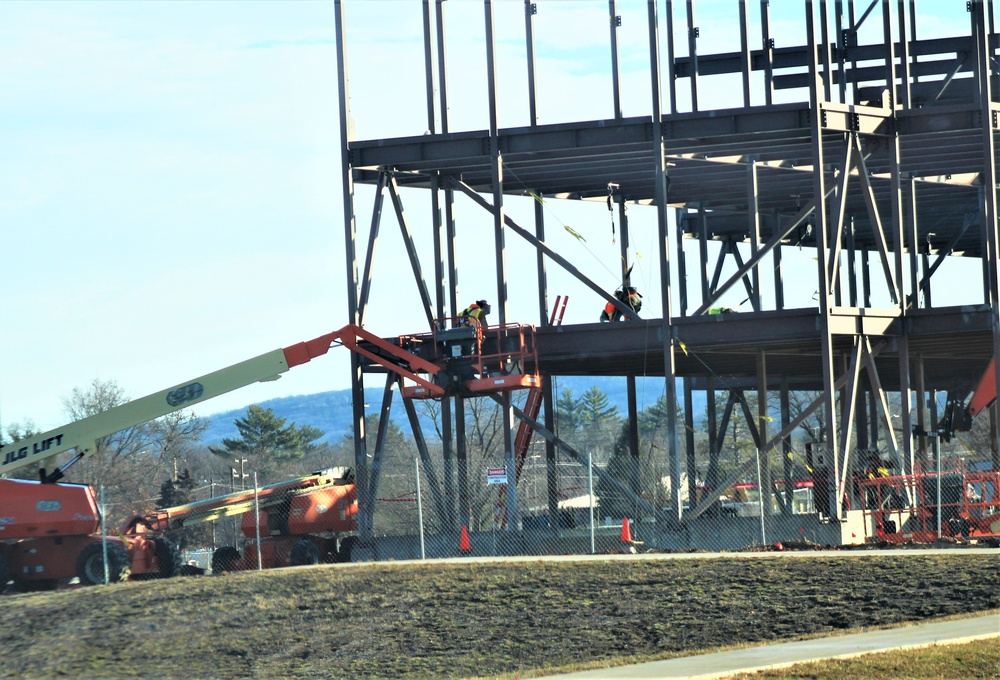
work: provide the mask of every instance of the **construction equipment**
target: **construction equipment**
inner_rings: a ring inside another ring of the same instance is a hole
[[[909,543],[930,543],[942,537],[999,540],[1000,536],[1000,472],[969,469],[963,461],[954,461],[942,471],[919,468],[917,474],[877,477],[859,480],[868,542]]]
[[[912,475],[891,475],[877,465],[872,466],[871,478],[858,480],[869,540],[893,543],[918,543],[931,542],[943,537],[1000,539],[1000,471],[971,470],[961,460],[943,469],[930,469],[920,461]],[[973,390],[949,392],[944,414],[933,433],[914,428],[914,433],[919,436],[937,436],[941,442],[949,442],[956,432],[970,431],[975,418],[996,402],[995,360],[991,359]]]
[[[948,442],[955,432],[969,431],[975,418],[996,401],[995,359],[991,359],[987,367],[976,386],[970,395],[964,392],[949,392],[943,417],[938,425],[938,435],[943,442]],[[917,434],[928,434],[919,432]]]
[[[270,352],[52,430],[0,448],[0,474],[5,475],[30,465],[39,465],[39,481],[0,479],[0,588],[12,579],[19,590],[53,589],[59,581],[78,577],[84,585],[144,576],[173,577],[180,569],[180,553],[168,537],[129,532],[103,539],[99,532],[102,522],[92,487],[59,482],[69,467],[97,450],[98,439],[256,382],[274,380],[290,369],[328,351],[311,341]],[[65,464],[48,472],[57,455],[75,449],[75,456]]]
[[[403,378],[402,397],[414,399],[436,398],[452,395],[471,397],[499,392],[541,387],[541,379],[537,372],[537,353],[532,325],[506,324],[484,327],[478,325],[464,326],[457,317],[437,321],[431,333],[398,337],[396,343],[388,343],[356,329],[358,336],[366,341],[350,345],[351,337],[343,332],[339,339],[343,344]]]
[[[245,498],[227,498],[211,507],[166,510],[130,523],[120,535],[104,538],[98,533],[103,522],[91,486],[58,482],[70,466],[96,451],[99,439],[253,383],[274,380],[289,369],[326,353],[338,343],[414,384],[403,388],[403,397],[425,398],[457,393],[476,394],[537,386],[538,375],[525,373],[523,367],[534,358],[533,327],[509,325],[492,329],[462,328],[428,334],[400,337],[392,343],[351,324],[337,331],[260,356],[0,448],[0,589],[11,579],[20,590],[51,589],[59,582],[78,577],[83,584],[125,580],[132,576],[172,576],[181,570],[178,549],[166,536],[150,534],[171,529],[171,522],[194,522],[197,513],[246,513]],[[295,539],[288,560],[314,559],[313,545],[322,557],[331,553],[330,536],[352,529],[356,510],[353,482],[319,482],[335,478],[321,473],[310,483],[294,479],[265,494],[278,507],[287,504],[288,513],[273,512],[266,522],[268,542],[262,542],[260,550],[270,550],[269,566],[282,564],[282,544]],[[39,466],[39,481],[2,479],[7,474],[32,465]],[[63,466],[52,469],[58,455],[73,450],[76,455]],[[344,542],[336,538],[339,557],[350,553]],[[339,508],[332,516],[326,512],[332,507]]]
[[[134,517],[127,525],[124,533],[129,537],[176,530],[199,523],[242,515],[241,526],[245,537],[251,540],[242,556],[236,548],[228,546],[219,548],[213,553],[212,572],[339,562],[348,562],[357,527],[357,496],[354,476],[351,468],[331,468],[298,478],[169,508],[156,510],[143,516]]]

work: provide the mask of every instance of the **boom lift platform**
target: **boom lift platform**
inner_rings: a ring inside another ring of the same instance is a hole
[[[431,333],[398,336],[394,341],[385,340],[355,325],[349,325],[323,338],[321,342],[337,342],[366,358],[370,362],[399,375],[403,380],[401,391],[403,398],[424,399],[458,395],[469,397],[511,390],[536,388],[542,385],[537,370],[537,352],[533,325],[507,324],[487,327],[459,325],[459,318],[439,319]],[[454,326],[450,328],[439,328],[446,325]]]

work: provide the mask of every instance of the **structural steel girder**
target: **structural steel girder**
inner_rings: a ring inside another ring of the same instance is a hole
[[[534,44],[536,3],[524,3],[529,79],[529,126],[499,126],[492,0],[484,2],[489,91],[489,125],[480,130],[450,132],[443,1],[423,11],[428,135],[366,140],[350,139],[342,0],[336,0],[349,323],[361,324],[368,306],[383,193],[389,190],[428,320],[448,304],[455,313],[458,272],[453,195],[456,188],[494,216],[498,294],[503,318],[507,315],[503,235],[512,230],[537,250],[538,288],[537,372],[556,375],[664,376],[673,405],[673,376],[686,377],[688,389],[707,389],[713,409],[715,391],[780,390],[782,429],[775,437],[758,436],[761,455],[788,438],[803,416],[786,413],[789,390],[821,390],[806,412],[825,406],[837,489],[831,507],[838,511],[852,471],[851,443],[855,430],[867,430],[857,417],[872,408],[872,447],[881,439],[905,467],[912,464],[911,410],[923,424],[925,392],[960,390],[971,385],[991,358],[1000,358],[1000,231],[997,226],[995,138],[1000,108],[992,99],[998,75],[992,0],[972,0],[969,35],[919,40],[903,16],[893,17],[893,2],[871,3],[860,19],[847,26],[840,1],[834,9],[835,40],[828,35],[829,3],[806,1],[806,34],[799,45],[774,47],[767,1],[760,4],[760,43],[751,39],[750,3],[740,3],[740,50],[711,55],[700,45],[692,1],[687,4],[684,56],[676,56],[672,37],[677,3],[666,4],[668,111],[660,111],[660,19],[657,0],[648,3],[651,116],[622,116],[615,1],[610,2],[613,119],[537,124]],[[585,270],[546,244],[540,202],[555,199],[606,201],[609,180],[620,184],[623,239],[628,239],[625,202],[657,207],[662,318],[641,320],[628,309],[629,323],[547,326],[545,262],[557,262],[601,300],[616,302]],[[417,245],[403,215],[400,191],[414,187],[432,190],[435,231],[435,299],[423,283]],[[810,309],[785,310],[781,252],[788,247],[816,249],[818,304]],[[931,308],[930,285],[947,257],[964,257],[971,263],[968,287],[982,289],[982,304]],[[375,200],[359,296],[354,226],[354,182],[375,186]],[[740,98],[729,108],[706,109],[700,82],[722,74],[740,75]],[[530,194],[536,198],[534,235],[504,214],[503,196]],[[707,316],[726,292],[742,282],[753,312]],[[689,291],[683,240],[698,241],[701,291]],[[468,484],[463,470],[462,399],[455,401],[460,506]],[[887,419],[886,392],[903,396],[901,442]],[[775,261],[773,304],[768,306],[759,273],[767,256]],[[387,369],[359,359],[352,376],[355,401],[362,399],[362,375]],[[355,403],[356,461],[364,462],[363,412]],[[882,40],[860,45],[858,29],[881,21]],[[718,499],[709,494],[683,517],[694,520]],[[873,285],[888,293],[890,309],[872,308]],[[553,507],[555,441],[548,446],[550,503]],[[668,206],[679,209],[672,249],[666,217]],[[775,90],[802,94],[801,101],[773,104]],[[688,84],[689,110],[680,111],[678,85]],[[722,244],[710,276],[709,245]],[[881,277],[869,278],[870,257],[877,257]],[[675,444],[670,454],[675,476],[681,467]],[[443,190],[446,217],[442,225],[438,195]],[[675,295],[681,302],[678,315],[669,307]],[[669,267],[674,258],[680,274],[675,281]],[[785,467],[787,507],[791,469]]]

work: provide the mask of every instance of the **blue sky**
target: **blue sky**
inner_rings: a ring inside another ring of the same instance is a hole
[[[44,430],[65,422],[62,399],[96,379],[113,380],[135,398],[273,349],[323,334],[346,323],[333,2],[6,2],[0,4],[0,223],[5,261],[0,311],[5,327],[0,373],[0,426],[30,420]],[[377,0],[347,4],[351,105],[357,139],[418,135],[426,129],[420,1]],[[535,23],[541,124],[612,117],[606,1],[541,0]],[[452,131],[487,127],[482,2],[453,0],[446,2]],[[550,242],[594,279],[613,290],[616,265],[607,208],[549,201],[546,214]],[[395,222],[385,213],[368,328],[385,336],[424,330],[410,278],[395,279],[404,262]],[[522,1],[496,3],[501,126],[527,125]],[[266,383],[202,404],[196,412],[209,414],[280,396],[348,387],[347,350],[335,349],[329,356]],[[650,113],[645,1],[619,2],[625,116]],[[655,212],[637,207],[631,211],[637,278],[647,295],[648,316],[656,315]],[[507,237],[512,320],[536,321],[532,250]],[[550,265],[550,293],[572,296],[565,323],[595,321],[602,304],[596,296]],[[735,0],[696,3],[703,40],[736,32]],[[463,237],[459,247],[465,259],[492,252],[491,218],[468,205],[459,205],[459,221],[483,236]],[[496,297],[491,267],[461,274],[461,300]],[[800,2],[772,8],[775,36],[803,36]],[[426,245],[428,192],[403,192],[407,214]],[[370,216],[371,189],[357,188],[359,252],[363,252]],[[511,199],[507,209],[520,224],[531,225],[531,199]],[[685,31],[684,3],[676,2],[675,29]],[[922,31],[946,31],[947,21],[922,22]],[[964,32],[968,16],[962,10],[949,17]],[[425,275],[431,271],[430,252],[423,253]],[[562,226],[585,235],[580,242]]]

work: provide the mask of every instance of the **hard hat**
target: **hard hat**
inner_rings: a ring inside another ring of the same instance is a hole
[[[480,307],[485,308],[489,303],[485,300],[479,300],[475,303]]]

